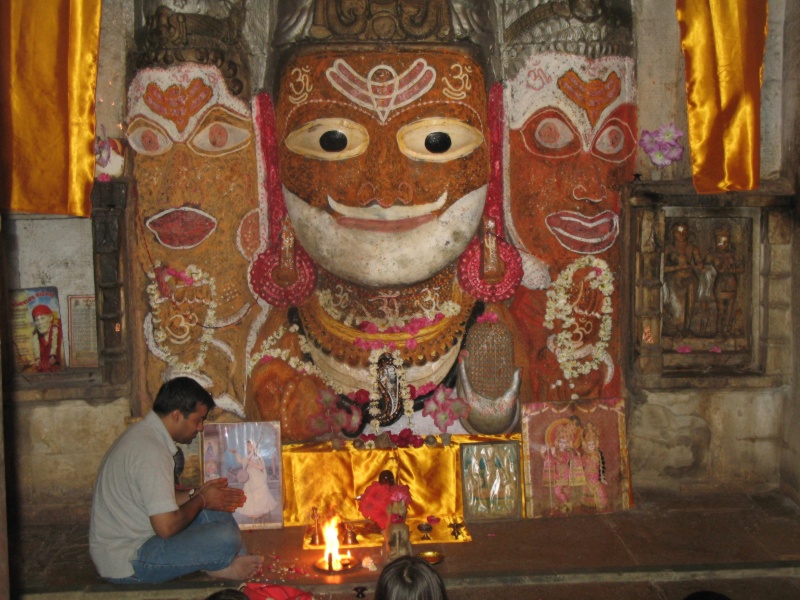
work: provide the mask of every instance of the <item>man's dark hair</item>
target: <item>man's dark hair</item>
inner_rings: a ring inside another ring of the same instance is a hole
[[[152,408],[154,412],[161,416],[166,415],[178,408],[184,417],[195,411],[198,404],[203,404],[210,410],[216,406],[209,392],[193,379],[188,377],[178,377],[163,384],[157,394]]]
[[[384,567],[377,583],[375,593],[374,600],[448,600],[444,584],[438,573],[423,559],[413,556],[403,556],[396,559]]]
[[[212,595],[207,596],[205,600],[248,600],[249,597],[243,592],[239,590],[233,589],[224,589],[211,594]]]

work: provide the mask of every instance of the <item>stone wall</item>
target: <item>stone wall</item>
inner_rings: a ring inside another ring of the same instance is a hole
[[[73,520],[77,522],[88,521],[94,478],[104,453],[125,427],[125,419],[130,413],[128,399],[123,397],[97,405],[80,400],[16,402],[13,411],[13,451],[14,469],[8,473],[8,484],[12,494],[12,502],[21,508],[19,515],[23,523],[49,524]]]

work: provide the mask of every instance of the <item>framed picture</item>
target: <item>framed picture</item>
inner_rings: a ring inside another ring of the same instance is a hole
[[[519,518],[521,514],[521,503],[520,450],[518,441],[500,442],[470,443],[461,444],[461,466],[464,518],[467,523],[473,522]]]
[[[69,367],[98,367],[97,328],[97,322],[95,296],[91,295],[69,295],[68,300],[69,326]]]
[[[62,316],[59,304],[58,291],[56,287],[39,287],[13,290],[9,293],[11,304],[11,327],[15,370],[20,373],[46,373],[59,372],[65,368]]]
[[[247,498],[245,504],[234,512],[234,516],[241,529],[256,529],[279,528],[283,526],[282,509],[282,486],[280,422],[215,423],[205,424],[201,444],[200,454],[202,461],[204,482],[221,477],[227,477],[229,486],[242,488]]]
[[[616,399],[567,402],[528,403],[522,406],[522,429],[525,482],[526,517],[559,517],[614,512],[630,508],[631,496],[625,426],[624,399]]]

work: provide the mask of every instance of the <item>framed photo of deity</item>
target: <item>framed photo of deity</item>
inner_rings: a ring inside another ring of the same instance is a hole
[[[520,464],[520,447],[517,441],[502,442],[466,443],[461,445],[461,473],[464,515],[464,520],[468,523],[519,518],[521,514],[522,494],[522,484]]]
[[[48,286],[13,290],[9,292],[11,307],[11,324],[14,362],[15,372],[28,374],[61,372],[65,367],[63,316],[60,307],[57,287]]]
[[[245,504],[232,514],[241,529],[260,529],[281,528],[283,524],[283,510],[280,423],[276,421],[267,422],[215,423],[205,424],[200,447],[203,482],[226,476],[229,486],[243,489],[246,499]]]
[[[525,404],[522,408],[522,425],[524,480],[526,516],[530,518],[571,516],[615,512],[631,508],[631,489],[625,427],[625,411],[623,399],[607,399],[558,403],[550,402]]]

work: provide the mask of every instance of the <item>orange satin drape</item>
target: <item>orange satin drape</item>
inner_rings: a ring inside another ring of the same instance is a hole
[[[102,0],[6,0],[0,10],[2,46],[0,53],[2,100],[0,107],[0,156],[3,175],[0,209],[21,212],[88,216],[90,212],[90,195],[94,173],[95,91]]]
[[[685,62],[689,137],[694,184],[698,193],[712,193],[735,190],[750,190],[758,187],[760,175],[760,95],[767,30],[767,0],[677,0],[677,13]]]

